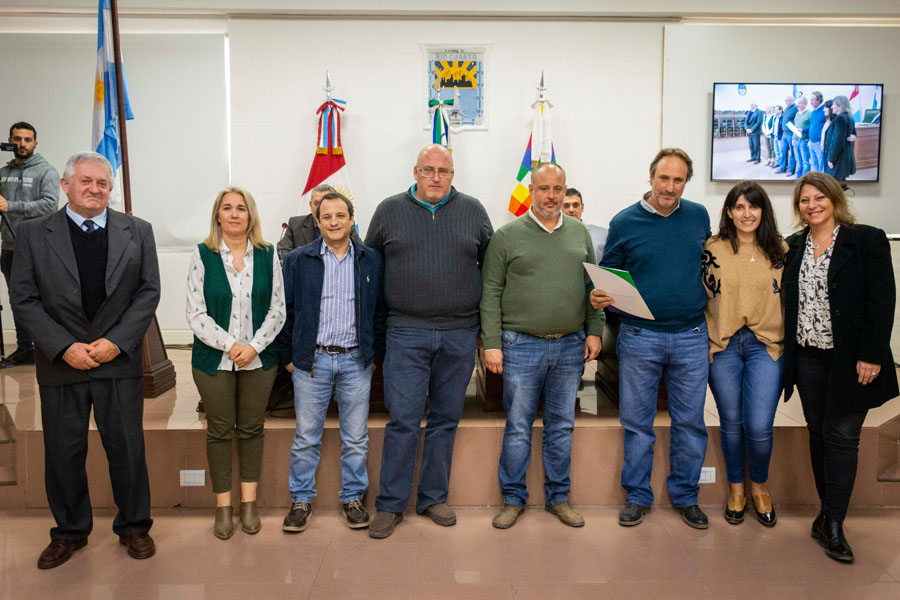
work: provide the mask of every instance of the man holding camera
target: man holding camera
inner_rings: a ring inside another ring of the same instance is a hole
[[[38,145],[35,127],[25,122],[16,122],[10,128],[8,142],[12,147],[7,146],[14,154],[14,158],[0,168],[0,236],[2,240],[2,251],[0,255],[0,268],[9,289],[15,246],[15,232],[22,221],[53,213],[57,208],[59,189],[59,176],[55,168],[34,150]],[[30,364],[34,364],[33,340],[20,324],[16,322],[17,349],[0,364],[0,368]]]

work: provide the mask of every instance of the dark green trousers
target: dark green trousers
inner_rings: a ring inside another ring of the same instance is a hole
[[[193,367],[193,376],[205,408],[207,419],[207,456],[213,492],[217,494],[231,491],[232,478],[232,439],[237,436],[240,482],[258,482],[260,474],[263,451],[265,411],[277,369],[273,367],[269,369],[257,369],[245,371],[218,371],[214,377]]]

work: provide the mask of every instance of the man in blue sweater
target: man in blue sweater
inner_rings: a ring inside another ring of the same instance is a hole
[[[809,103],[812,109],[809,120],[809,138],[808,145],[811,165],[810,169],[815,171],[824,172],[824,167],[822,141],[822,134],[824,125],[826,118],[824,113],[823,94],[819,91],[813,91],[810,95]]]
[[[680,197],[692,174],[692,160],[682,149],[666,148],[659,152],[650,165],[651,191],[639,202],[623,210],[612,219],[602,266],[628,270],[654,317],[652,321],[622,313],[617,349],[619,364],[620,418],[624,431],[624,461],[621,482],[626,492],[626,505],[619,515],[619,525],[636,526],[653,503],[654,496],[650,484],[655,438],[653,427],[660,378],[665,375],[668,391],[669,414],[671,418],[669,496],[688,525],[700,529],[708,528],[707,516],[698,507],[699,480],[707,443],[704,411],[708,374],[708,338],[704,315],[706,295],[701,279],[701,261],[704,243],[710,235],[709,215],[704,207]],[[590,297],[593,307],[600,310],[614,303],[604,290],[593,290]]]

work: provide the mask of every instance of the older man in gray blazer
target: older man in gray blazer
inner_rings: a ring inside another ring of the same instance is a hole
[[[119,510],[112,527],[132,558],[152,557],[156,547],[147,532],[151,528],[149,483],[143,443],[142,341],[160,300],[160,282],[154,238],[150,223],[106,208],[114,179],[111,165],[102,155],[84,151],[69,158],[60,184],[68,197],[68,206],[55,213],[20,224],[12,272],[11,302],[16,320],[24,325],[35,341],[36,372],[40,391],[45,450],[45,482],[49,504],[57,524],[50,532],[51,542],[38,559],[38,568],[50,569],[67,561],[74,551],[84,546],[93,527],[85,466],[88,428],[91,408],[107,454],[114,498]]]

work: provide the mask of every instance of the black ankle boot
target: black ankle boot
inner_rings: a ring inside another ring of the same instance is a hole
[[[843,534],[842,523],[838,521],[825,516],[822,525],[818,538],[819,544],[824,547],[827,555],[836,560],[844,562],[853,562],[854,558],[853,553]]]
[[[824,517],[824,512],[821,508],[817,516],[814,520],[812,524],[811,531],[811,537],[814,539],[818,539],[821,530]]]

